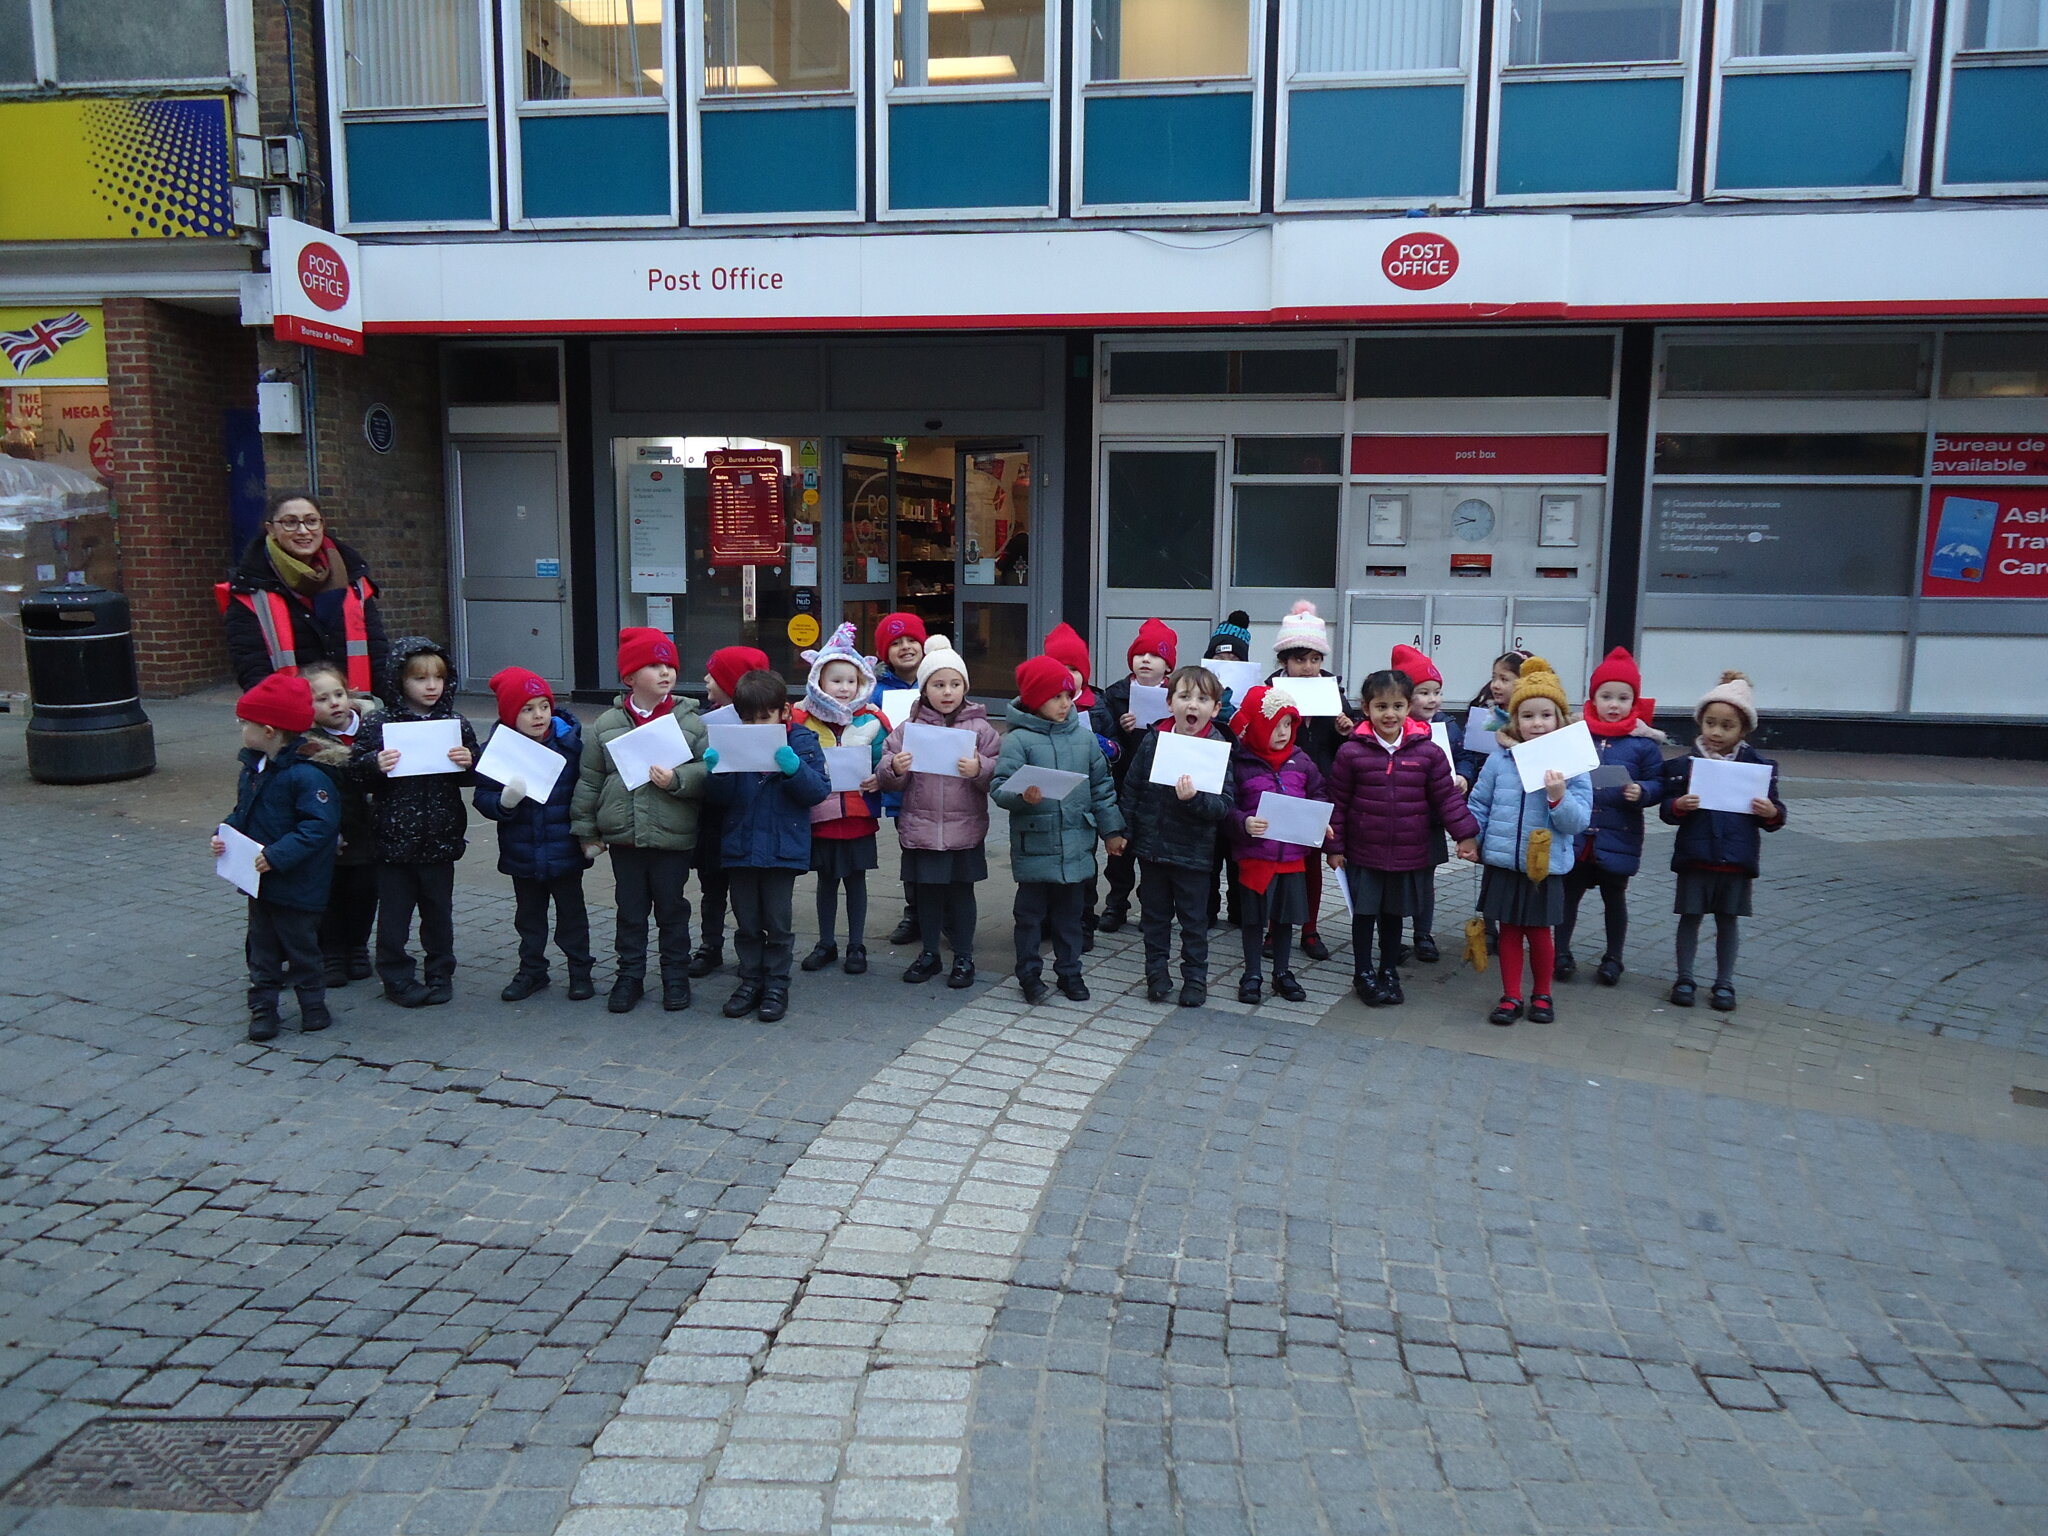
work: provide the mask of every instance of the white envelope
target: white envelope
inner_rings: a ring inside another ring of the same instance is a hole
[[[1167,732],[1155,732],[1157,741],[1149,782],[1173,786],[1184,775],[1192,778],[1197,792],[1220,793],[1230,757],[1230,748],[1226,740]]]
[[[401,759],[389,774],[393,778],[464,772],[448,759],[448,752],[463,745],[460,720],[452,718],[422,721],[398,721],[385,723],[382,733],[383,749],[400,751]]]
[[[1333,717],[1344,713],[1344,702],[1336,679],[1327,677],[1303,678],[1288,678],[1283,676],[1274,680],[1273,686],[1289,694],[1304,718]]]
[[[1269,669],[1260,663],[1219,658],[1204,659],[1199,664],[1218,678],[1234,702],[1242,702],[1249,689],[1264,682]]]
[[[1465,750],[1485,756],[1495,755],[1500,749],[1494,731],[1487,726],[1492,714],[1490,706],[1472,706],[1468,712],[1464,733]]]
[[[736,724],[741,723],[735,707],[729,704],[700,714],[700,721],[708,727],[714,723],[725,724]]]
[[[1046,800],[1056,801],[1065,799],[1089,780],[1086,774],[1032,765],[1025,765],[1016,770],[1005,782],[1005,789],[1020,794],[1033,787],[1038,787]]]
[[[260,874],[255,867],[255,859],[264,846],[223,822],[217,829],[217,835],[227,846],[216,862],[216,873],[253,898],[260,896]]]
[[[1147,727],[1168,716],[1170,712],[1168,690],[1163,686],[1133,682],[1129,691],[1129,711],[1140,729]]]
[[[1727,761],[1695,757],[1690,760],[1689,792],[1701,797],[1701,809],[1752,814],[1751,800],[1768,797],[1772,769],[1767,764]]]
[[[1432,721],[1429,728],[1432,741],[1442,751],[1453,774],[1457,773],[1456,759],[1451,746],[1447,724],[1440,721]]]
[[[885,681],[877,704],[891,728],[906,721],[914,709],[919,693],[917,689],[892,685]]]
[[[913,758],[911,773],[938,773],[950,777],[959,777],[958,761],[978,752],[978,737],[972,729],[940,727],[913,721],[905,726],[902,746]]]
[[[1560,729],[1515,746],[1511,753],[1525,793],[1543,789],[1545,772],[1554,769],[1568,778],[1589,773],[1600,764],[1600,759],[1589,730],[1583,721],[1577,721]]]
[[[1267,792],[1262,793],[1254,815],[1268,822],[1267,839],[1312,851],[1321,849],[1326,838],[1334,807],[1331,803]]]
[[[606,748],[625,788],[632,792],[650,781],[650,769],[654,766],[671,769],[690,761],[694,755],[675,715],[666,714],[610,740]]]
[[[501,724],[494,730],[477,762],[476,771],[481,776],[504,786],[516,777],[523,783],[527,796],[535,802],[546,802],[568,761],[561,754],[522,734],[514,727]]]
[[[866,745],[825,747],[823,753],[827,767],[830,789],[836,793],[858,792],[863,784],[874,772],[874,762],[871,748]]]
[[[720,774],[779,771],[774,760],[777,750],[789,744],[788,727],[777,723],[753,724],[730,724],[722,722],[708,727],[709,747],[718,753],[719,760],[712,772]]]

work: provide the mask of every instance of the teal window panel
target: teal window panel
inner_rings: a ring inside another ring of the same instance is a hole
[[[528,218],[587,218],[668,215],[672,207],[668,115],[660,114],[547,115],[520,120],[523,209]]]
[[[855,126],[853,107],[831,107],[701,111],[702,211],[713,214],[851,212],[857,208]]]
[[[1500,93],[1497,186],[1501,194],[1641,193],[1678,192],[1684,82],[1668,78],[1503,83]]]
[[[1716,186],[1726,190],[1885,186],[1901,182],[1911,84],[1910,71],[1902,69],[1840,72],[1795,72],[1731,76],[1723,80]]]
[[[902,103],[889,107],[889,203],[892,209],[1042,208],[1050,204],[1050,104],[1049,100]]]
[[[1250,199],[1250,163],[1253,121],[1250,92],[1208,94],[1101,96],[1086,101],[1083,200],[1087,205],[1245,202]]]
[[[1954,72],[1949,94],[1949,123],[1943,181],[1957,184],[2048,181],[2048,66],[1959,68]]]
[[[1403,197],[1456,197],[1461,191],[1465,90],[1460,84],[1427,86],[1294,90],[1289,97],[1287,196],[1291,199],[1357,199]]]
[[[367,223],[408,222],[428,223],[490,221],[493,217],[489,130],[485,120],[475,118],[345,123],[350,220]]]

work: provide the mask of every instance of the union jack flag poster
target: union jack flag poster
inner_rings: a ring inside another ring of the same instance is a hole
[[[0,347],[18,374],[25,374],[33,367],[52,361],[66,343],[90,334],[92,324],[79,312],[73,311],[66,314],[37,320],[24,329],[0,332]]]

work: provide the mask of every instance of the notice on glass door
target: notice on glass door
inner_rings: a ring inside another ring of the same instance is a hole
[[[772,448],[764,450],[718,450],[706,454],[709,484],[710,564],[714,567],[781,565],[785,538],[781,450]]]
[[[628,515],[629,525],[628,554],[631,592],[638,594],[679,594],[687,591],[687,545],[685,523],[684,471],[679,465],[634,465],[629,471]]]

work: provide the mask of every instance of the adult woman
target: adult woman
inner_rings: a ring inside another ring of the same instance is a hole
[[[245,690],[275,671],[293,672],[319,659],[343,666],[351,692],[382,694],[386,676],[388,643],[365,560],[353,549],[329,537],[318,499],[302,491],[287,491],[271,497],[261,537],[250,544],[230,580],[216,586],[216,599],[223,614],[231,662],[238,684]]]

